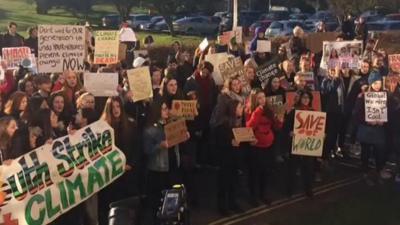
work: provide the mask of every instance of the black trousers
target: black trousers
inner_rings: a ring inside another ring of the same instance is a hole
[[[251,146],[249,150],[250,151],[249,158],[249,178],[248,183],[249,189],[251,196],[255,198],[259,198],[263,199],[267,197],[267,186],[271,179],[271,172],[274,166],[275,159],[274,152],[271,148],[260,148]]]
[[[238,167],[239,169],[238,156],[239,152],[235,152],[229,151],[231,152],[224,152],[219,161],[219,167],[217,185],[217,190],[218,206],[221,208],[225,208],[233,206],[236,204],[236,187],[238,184]],[[239,151],[241,150],[236,150]]]
[[[384,165],[385,144],[373,144],[361,143],[361,152],[362,168],[364,173],[367,173],[369,170],[369,159],[371,156],[372,152],[375,158],[376,169],[378,172],[382,170]]]
[[[307,193],[311,193],[312,191],[314,176],[314,170],[315,166],[316,158],[312,157],[292,155],[290,155],[287,165],[288,166],[287,171],[287,176],[286,180],[287,184],[287,193],[290,197],[292,195],[294,190],[295,190],[296,184],[296,173],[299,168],[301,172],[301,176],[304,187],[304,191]]]
[[[328,112],[327,114],[326,127],[326,138],[324,146],[323,157],[325,159],[329,159],[331,153],[336,149],[336,145],[338,140],[339,132],[341,127],[342,117],[341,113],[337,112]]]

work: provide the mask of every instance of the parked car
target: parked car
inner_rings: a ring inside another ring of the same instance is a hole
[[[289,16],[289,20],[292,21],[304,22],[306,20],[311,17],[311,15],[307,13],[298,13],[294,14],[290,14]]]
[[[150,30],[153,31],[161,32],[162,31],[168,31],[169,29],[167,24],[164,18],[162,21],[161,19],[161,21],[154,24]]]
[[[385,21],[400,21],[400,13],[396,13],[394,14],[390,14],[386,15],[383,19]]]
[[[371,32],[380,32],[387,31],[400,30],[400,21],[377,21],[375,22],[367,23],[368,31]]]
[[[140,27],[141,30],[152,30],[155,24],[164,20],[165,19],[161,16],[156,16],[152,17],[150,21],[146,23],[141,24]]]
[[[260,20],[262,21],[258,21],[252,24],[249,28],[249,34],[252,38],[254,36],[255,32],[255,31],[258,27],[262,27],[266,29],[268,28],[273,21],[271,20]]]
[[[289,18],[290,13],[287,11],[270,11],[270,12],[266,14],[262,14],[259,19],[262,20],[268,20],[277,21],[288,20]]]
[[[315,30],[317,23],[321,21],[324,21],[326,25],[326,27],[328,31],[332,31],[336,30],[339,25],[338,21],[335,15],[332,13],[328,11],[319,11],[317,12],[304,22],[305,24],[305,28],[307,28],[309,30]]]
[[[118,28],[120,25],[122,21],[122,18],[117,14],[109,14],[111,15],[107,15],[102,18],[102,27],[113,28]]]
[[[144,24],[149,23],[152,17],[152,16],[144,14],[131,14],[129,17],[130,22],[130,26],[135,29],[140,29],[140,25]]]
[[[198,17],[187,17],[174,21],[173,24],[174,30],[181,33],[190,34],[217,34],[221,20],[219,17],[208,17],[200,16]]]
[[[299,26],[303,28],[304,30],[304,26],[303,23],[295,21],[283,20],[285,21],[276,21],[272,22],[266,31],[265,34],[266,37],[286,36],[291,36],[293,33],[293,29],[297,26]]]

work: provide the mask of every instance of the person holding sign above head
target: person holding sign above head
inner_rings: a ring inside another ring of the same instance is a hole
[[[250,151],[249,170],[249,186],[251,197],[250,201],[253,205],[257,205],[259,199],[265,203],[269,205],[270,201],[266,195],[266,190],[270,177],[271,167],[273,166],[275,158],[273,150],[271,148],[275,140],[274,130],[282,128],[283,117],[275,117],[273,111],[268,107],[265,94],[262,90],[256,90],[251,97],[250,109],[251,115],[247,116],[246,127],[252,127],[256,138],[255,142],[251,143]]]
[[[380,183],[384,179],[390,178],[390,174],[383,170],[384,165],[385,143],[386,138],[384,125],[387,120],[387,103],[386,92],[383,92],[382,83],[382,78],[378,71],[372,70],[369,76],[368,81],[369,84],[367,92],[361,94],[357,100],[353,113],[358,123],[357,139],[361,145],[361,153],[362,167],[365,179],[368,185],[373,185],[374,183],[371,178],[375,179],[377,178]],[[378,177],[376,173],[370,173],[369,168],[369,160],[371,153],[372,150],[375,157],[376,171],[379,175]],[[386,112],[386,120],[384,117]]]
[[[308,197],[312,197],[313,195],[312,188],[314,167],[315,161],[315,157],[295,155],[291,154],[292,148],[292,144],[294,135],[293,131],[294,129],[295,111],[298,110],[311,111],[315,111],[312,107],[313,97],[312,93],[308,91],[301,90],[297,92],[299,98],[297,98],[293,108],[286,117],[282,132],[286,141],[284,147],[289,152],[289,158],[287,163],[288,167],[288,171],[286,179],[287,183],[287,195],[291,197],[295,188],[296,171],[300,168],[303,183],[305,192]]]
[[[243,103],[237,100],[232,100],[226,108],[224,109],[223,116],[219,125],[215,129],[216,139],[219,159],[218,162],[219,167],[217,184],[218,196],[218,207],[221,214],[225,216],[230,213],[228,211],[240,212],[241,210],[236,201],[237,196],[235,192],[237,181],[238,183],[237,171],[239,167],[238,163],[239,159],[240,143],[234,137],[232,129],[234,128],[243,127],[242,121],[243,109]]]
[[[147,171],[148,169],[146,187],[149,206],[152,210],[152,214],[155,218],[159,200],[161,197],[161,191],[172,187],[172,185],[181,183],[180,170],[180,157],[178,145],[170,146],[166,138],[166,134],[164,130],[164,127],[167,123],[169,119],[169,110],[166,102],[161,99],[159,99],[152,102],[150,113],[144,132],[144,152],[147,156]]]

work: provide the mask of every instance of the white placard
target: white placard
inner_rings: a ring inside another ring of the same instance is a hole
[[[118,95],[117,89],[118,83],[118,73],[85,73],[84,76],[84,85],[87,91],[95,96],[100,97],[105,97],[114,96]]]

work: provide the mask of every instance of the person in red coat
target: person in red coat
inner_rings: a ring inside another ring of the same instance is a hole
[[[273,150],[271,148],[275,140],[275,130],[280,129],[283,124],[283,117],[275,117],[272,111],[266,103],[266,96],[262,90],[256,90],[250,99],[251,109],[250,115],[248,118],[247,116],[246,127],[252,127],[256,138],[255,142],[251,143],[249,156],[249,187],[251,198],[250,200],[253,205],[258,205],[259,201],[260,200],[268,205],[270,202],[266,195],[266,189],[271,167],[272,167],[275,159]]]

